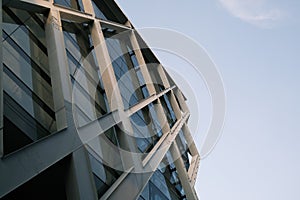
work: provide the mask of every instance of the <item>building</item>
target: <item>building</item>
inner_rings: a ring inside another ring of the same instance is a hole
[[[6,199],[146,199],[198,199],[194,187],[200,158],[187,126],[189,113],[184,96],[125,16],[113,0],[3,0],[1,14],[2,41],[1,45],[0,96],[0,199]]]

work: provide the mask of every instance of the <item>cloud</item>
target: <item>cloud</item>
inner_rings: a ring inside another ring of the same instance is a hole
[[[219,0],[219,1],[223,7],[235,17],[236,17],[244,21],[262,28],[272,28],[276,23],[284,18],[285,14],[282,10],[272,7],[268,7],[268,5],[267,0]]]

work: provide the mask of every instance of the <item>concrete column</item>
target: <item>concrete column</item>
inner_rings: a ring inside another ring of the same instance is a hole
[[[192,155],[192,156],[197,155],[199,155],[198,151],[195,144],[191,134],[187,125],[185,124],[182,129],[182,130],[184,134],[184,136],[187,142],[187,144]]]
[[[174,92],[174,94],[177,98],[179,102],[177,103],[179,103],[181,107],[183,112],[189,112],[189,110],[184,98],[182,93],[177,87]]]
[[[164,70],[163,71],[163,66],[160,64],[158,64],[157,71],[158,69],[158,73],[159,73],[163,84],[165,88],[169,88],[170,86],[169,82]]]
[[[92,175],[92,171],[89,163],[89,159],[87,155],[86,151],[83,146],[81,148],[72,153],[72,158],[68,172],[66,180],[66,191],[68,199],[69,200],[80,200],[93,199],[97,199],[97,195]]]
[[[178,173],[178,176],[181,181],[182,187],[183,187],[186,194],[187,199],[191,200],[198,199],[194,187],[191,185],[190,180],[188,176],[188,174],[184,165],[184,163],[181,157],[181,155],[176,143],[173,143],[171,146],[170,150],[173,158],[177,158],[174,162],[176,169]]]
[[[0,82],[0,157],[2,157],[4,152],[3,143],[3,109],[3,66],[2,47],[2,43],[1,41],[0,48]],[[2,38],[2,1],[0,1],[0,5],[1,9],[0,14],[0,27],[1,29],[0,38]]]
[[[54,102],[54,109],[56,118],[57,128],[58,131],[63,129],[67,127],[67,120],[65,103],[71,103],[72,96],[71,95],[71,85],[67,58],[65,50],[64,40],[60,16],[58,10],[51,9],[46,23],[45,30],[46,34],[49,64],[52,86]],[[72,113],[71,109],[68,113]]]
[[[124,130],[129,133],[124,133],[120,135],[119,141],[124,148],[131,152],[138,152],[136,143],[133,137],[129,137],[128,134],[133,133],[133,129],[132,129],[130,120],[125,113],[122,98],[113,69],[111,61],[105,41],[105,39],[101,27],[100,22],[95,21],[91,31],[92,38],[95,48],[95,55],[100,67],[100,72],[107,97],[110,107],[112,111],[117,110],[122,121],[119,125],[121,130]],[[140,165],[141,161],[139,158],[133,157],[128,157],[129,154],[125,152],[121,152],[121,156],[123,164],[123,167],[126,171],[134,165]]]
[[[181,118],[182,116],[182,114],[179,106],[176,99],[175,98],[173,91],[171,90],[170,94],[168,94],[170,101],[170,102],[175,113],[175,115],[177,119],[177,120]]]
[[[123,102],[120,93],[115,75],[113,69],[112,65],[108,51],[103,33],[101,29],[100,21],[95,20],[93,26],[91,30],[91,34],[93,42],[95,49],[94,48],[96,58],[99,64],[100,72],[107,97],[110,107],[111,111],[118,110],[124,110]]]
[[[91,3],[92,0],[82,0],[83,5],[85,13],[86,13],[90,14],[94,16],[94,12],[92,4],[92,1]]]
[[[157,113],[158,120],[161,126],[163,134],[165,134],[169,133],[170,129],[170,127],[168,123],[168,121],[163,109],[162,105],[159,98],[158,100],[157,98],[157,103],[154,104],[156,109],[155,109]]]
[[[136,32],[132,31],[130,33],[130,38],[133,49],[140,67],[141,72],[144,78],[146,85],[147,83],[147,88],[150,96],[157,93],[154,86],[149,72],[143,56],[139,45],[135,35],[135,33]]]

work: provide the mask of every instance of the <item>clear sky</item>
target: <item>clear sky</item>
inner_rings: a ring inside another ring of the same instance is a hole
[[[227,102],[227,111],[225,124],[222,137],[213,152],[201,162],[196,188],[201,200],[264,200],[268,199],[277,200],[285,199],[294,200],[300,200],[300,144],[300,11],[300,0],[213,0],[207,1],[199,0],[189,1],[153,0],[149,1],[141,0],[116,0],[136,28],[151,27],[169,28],[183,33],[191,37],[204,47],[216,64],[222,76],[226,90]],[[179,63],[159,55],[164,65],[171,66]],[[202,108],[201,113],[202,119],[209,118],[209,109]],[[193,88],[200,94],[199,88]]]

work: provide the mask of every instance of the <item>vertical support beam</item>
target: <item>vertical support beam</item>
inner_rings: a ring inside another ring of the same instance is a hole
[[[184,136],[187,142],[187,144],[192,155],[192,156],[197,155],[199,155],[198,151],[195,144],[191,134],[189,130],[187,125],[186,124],[184,125],[182,131],[183,129]]]
[[[69,71],[63,36],[60,15],[58,10],[51,9],[46,23],[45,29],[47,41],[48,55],[50,70],[52,86],[54,102],[54,106],[56,118],[57,128],[58,131],[63,129],[67,127],[66,107],[65,103],[71,103],[72,99],[71,91],[71,85],[69,75]],[[68,113],[73,113],[69,109]]]
[[[149,72],[147,68],[147,66],[141,51],[140,47],[136,38],[134,30],[130,32],[130,36],[131,44],[133,48],[135,54],[140,67],[141,72],[144,78],[148,91],[150,96],[157,93],[154,86]]]
[[[169,95],[170,102],[172,106],[175,113],[176,118],[179,119],[182,117],[182,113],[178,104],[175,98],[173,91],[171,91]]]
[[[157,104],[154,104],[156,109],[158,120],[161,126],[163,134],[166,134],[170,132],[170,127],[165,114],[161,103],[159,98],[157,101]]]
[[[91,0],[82,0],[83,5],[85,13],[87,13],[93,15],[94,13],[94,12]]]
[[[118,110],[118,112],[122,121],[122,125],[119,125],[121,130],[125,130],[127,133],[121,134],[120,141],[122,147],[128,148],[128,151],[133,152],[138,152],[136,143],[133,137],[129,137],[128,133],[133,133],[133,131],[130,120],[126,115],[124,111],[124,107],[121,95],[116,78],[114,73],[112,64],[106,44],[104,36],[101,27],[100,22],[95,21],[91,30],[91,34],[92,38],[95,48],[95,56],[99,64],[100,72],[101,76],[102,74],[102,79],[104,87],[110,107],[112,111]],[[141,165],[141,160],[136,157],[128,157],[128,153],[121,151],[121,156],[124,170],[127,171],[134,165]]]
[[[74,152],[73,151],[71,163],[68,172],[66,180],[66,191],[68,199],[69,200],[76,200],[93,199],[97,199],[97,194],[95,190],[95,186],[92,178],[91,169],[86,152],[84,148],[84,146],[82,146],[82,147]]]
[[[120,110],[124,110],[123,102],[120,93],[116,78],[113,69],[112,65],[108,51],[103,33],[101,29],[101,26],[99,21],[95,20],[93,26],[91,30],[91,34],[94,46],[95,56],[99,64],[100,72],[107,97],[110,107],[111,111]]]
[[[178,176],[181,181],[182,187],[183,187],[186,194],[187,199],[198,199],[194,187],[191,185],[190,180],[182,159],[181,156],[180,152],[175,142],[172,143],[170,150],[173,158],[177,158],[174,162],[176,168],[178,173]]]
[[[191,185],[194,185],[197,177],[197,174],[200,163],[200,156],[197,149],[194,141],[189,130],[187,125],[185,124],[182,129],[183,131],[184,136],[187,142],[192,158],[189,169],[188,170],[188,175],[190,182],[191,180]]]
[[[183,96],[182,91],[181,93],[180,89],[176,88],[174,94],[177,98],[181,107],[184,113],[185,112],[189,112],[189,110]]]
[[[3,108],[3,62],[2,45],[2,1],[0,1],[0,5],[1,9],[0,14],[0,26],[1,30],[0,35],[1,40],[0,51],[0,157],[2,157],[4,152],[3,131],[3,113],[4,115]]]
[[[162,85],[163,84],[165,88],[169,88],[170,86],[169,82],[164,70],[163,71],[163,66],[159,63],[157,68],[158,72],[160,75],[162,81]]]

